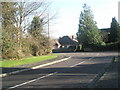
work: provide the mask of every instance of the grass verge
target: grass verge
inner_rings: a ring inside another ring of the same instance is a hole
[[[19,60],[10,60],[0,61],[0,67],[12,67],[20,65],[28,64],[36,62],[48,60],[56,58],[58,55],[56,54],[50,54],[52,55],[39,56],[26,58]]]

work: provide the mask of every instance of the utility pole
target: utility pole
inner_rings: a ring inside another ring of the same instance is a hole
[[[48,19],[48,40],[50,38],[49,31],[49,13],[47,13]]]
[[[47,13],[48,19],[48,52],[50,47],[50,41],[49,43],[50,38],[49,33],[49,13]]]
[[[2,5],[0,1],[0,44],[1,48],[0,46],[0,51],[2,51],[2,42],[3,44],[2,37]],[[2,58],[2,52],[0,52],[0,58]]]

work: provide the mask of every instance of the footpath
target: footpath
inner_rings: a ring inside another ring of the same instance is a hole
[[[120,68],[119,70],[120,64],[120,57],[117,57],[112,63],[109,67],[108,69],[103,75],[96,83],[94,87],[95,88],[120,88],[120,87],[119,84],[120,86],[120,81],[118,80],[120,80],[119,76],[120,78],[119,72],[120,74]]]

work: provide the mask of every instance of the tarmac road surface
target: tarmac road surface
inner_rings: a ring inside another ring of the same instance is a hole
[[[56,63],[52,65],[46,66],[38,69],[32,70],[27,71],[12,75],[8,76],[2,78],[2,88],[12,89],[17,88],[84,88],[89,87],[87,86],[93,82],[93,81],[97,76],[105,67],[107,65],[111,63],[112,59],[115,55],[116,58],[118,55],[118,53],[116,52],[80,52],[78,53],[63,53],[63,55],[68,56],[72,57],[71,58],[67,60],[57,63]]]

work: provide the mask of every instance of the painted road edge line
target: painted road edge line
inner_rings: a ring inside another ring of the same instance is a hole
[[[64,61],[65,61],[71,58],[72,57],[67,57],[69,58],[66,58],[59,60],[49,63],[37,66],[30,68],[32,69],[36,69],[46,66],[58,63]]]
[[[72,57],[68,57],[68,58],[61,59],[56,61],[54,61],[50,63],[43,64],[38,66],[32,67],[28,69],[24,69],[16,71],[15,71],[8,73],[0,74],[0,77],[4,77],[9,75],[19,73],[25,71],[31,70],[32,68],[32,70],[36,69],[47,66],[58,63],[64,61],[65,61],[71,58]]]
[[[36,81],[42,79],[53,75],[57,73],[58,72],[53,72],[55,73],[51,73],[38,78],[25,82],[14,86],[8,88],[7,90],[15,88],[28,84]]]
[[[79,63],[72,66],[69,66],[72,68],[85,62],[86,61],[83,61]]]

